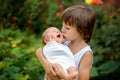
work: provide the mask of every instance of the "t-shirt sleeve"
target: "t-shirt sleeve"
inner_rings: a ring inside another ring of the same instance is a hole
[[[62,44],[68,46],[70,42],[71,41],[66,41]]]

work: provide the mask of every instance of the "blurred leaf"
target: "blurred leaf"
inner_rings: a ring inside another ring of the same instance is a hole
[[[99,70],[101,74],[108,74],[118,69],[120,65],[120,63],[118,62],[113,61],[109,61],[99,66],[98,69]]]
[[[99,76],[99,74],[97,68],[93,66],[91,69],[90,76],[91,77],[95,77]]]
[[[23,40],[21,38],[17,38],[17,39],[11,41],[12,44],[17,44],[21,42]]]
[[[6,57],[5,59],[4,57],[3,64],[6,64],[4,65],[8,66],[12,65],[13,61],[13,59],[8,57]]]
[[[117,53],[115,56],[117,60],[120,60],[120,53]],[[119,52],[119,51],[118,50],[118,52]]]
[[[103,60],[103,57],[101,55],[97,55],[93,57],[93,62],[94,64],[98,63]]]
[[[5,68],[4,73],[15,73],[19,72],[20,68],[15,66],[13,66]]]
[[[4,68],[6,65],[2,62],[4,61],[0,61],[0,69]]]
[[[0,50],[1,48],[4,49],[9,48],[10,47],[10,43],[8,42],[0,42]]]
[[[21,54],[22,53],[22,49],[19,47],[14,48],[12,51],[11,49],[11,54],[13,54],[17,56]]]

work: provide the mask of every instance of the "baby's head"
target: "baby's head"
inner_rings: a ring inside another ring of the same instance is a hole
[[[46,44],[50,41],[53,40],[59,43],[63,43],[63,37],[61,31],[55,27],[50,27],[48,28],[43,32],[42,37],[43,42]],[[51,40],[51,38],[52,38],[52,39]]]

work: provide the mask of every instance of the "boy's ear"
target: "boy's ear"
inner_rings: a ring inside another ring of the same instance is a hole
[[[43,40],[46,45],[48,42],[48,38],[44,38],[44,40]]]

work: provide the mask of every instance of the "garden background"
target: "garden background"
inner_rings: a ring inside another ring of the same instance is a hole
[[[87,4],[82,0],[0,0],[0,6],[1,4],[0,11],[0,80],[43,80],[44,70],[37,58],[35,53],[36,49],[43,46],[41,39],[41,33],[49,26],[57,26],[60,30],[62,25],[61,22],[60,15],[63,10],[68,7],[77,4],[85,4],[96,11],[96,17],[97,18],[94,31],[91,42],[89,43],[91,46],[93,50],[94,54],[94,62],[93,66],[91,70],[90,80],[119,80],[120,70],[120,12],[113,7],[107,8],[103,5]]]

